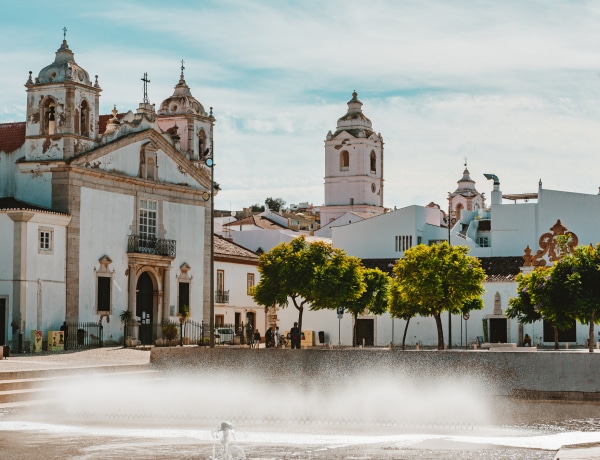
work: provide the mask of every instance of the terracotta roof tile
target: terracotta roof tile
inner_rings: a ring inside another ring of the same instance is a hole
[[[68,215],[65,213],[59,212],[52,209],[29,203],[16,199],[12,197],[0,197],[0,211],[17,210],[26,210],[47,212],[51,213]]]
[[[23,145],[25,140],[26,126],[26,122],[16,122],[12,123],[6,123],[0,124],[0,151],[10,153],[18,149]]]
[[[286,229],[288,228],[270,220],[262,216],[258,215],[252,215],[239,220],[224,224],[224,227],[229,227],[234,228],[241,225],[253,225],[259,228],[266,229]]]
[[[214,235],[214,250],[215,258],[222,257],[242,257],[242,258],[255,260],[257,264],[259,256],[255,253],[233,242],[218,235]]]

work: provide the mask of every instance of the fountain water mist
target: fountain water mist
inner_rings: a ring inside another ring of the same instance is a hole
[[[539,405],[489,396],[497,393],[491,384],[474,373],[442,371],[435,367],[422,368],[418,374],[403,373],[395,369],[361,367],[361,372],[336,371],[321,379],[317,373],[292,376],[285,370],[271,369],[226,371],[205,367],[197,371],[184,373],[165,370],[133,375],[89,375],[65,380],[52,389],[52,402],[0,418],[0,431],[26,432],[28,446],[37,441],[48,451],[70,449],[82,458],[110,458],[115,453],[132,458],[220,458],[215,447],[215,427],[221,447],[230,447],[233,425],[237,427],[238,452],[245,450],[249,458],[299,458],[328,459],[347,458],[348,452],[362,452],[364,458],[408,458],[419,458],[420,453],[435,450],[444,458],[461,458],[465,452],[487,450],[494,451],[485,458],[510,458],[502,455],[509,453],[517,458],[527,447],[527,458],[552,458],[552,451],[569,441],[600,441],[599,422],[592,422],[589,433],[582,433],[576,422],[567,427],[558,424],[544,425]],[[574,411],[573,421],[597,413],[598,407],[580,406]],[[565,419],[574,406],[563,405],[560,412]],[[528,413],[528,424],[519,423],[519,413]],[[65,439],[74,439],[65,448]]]

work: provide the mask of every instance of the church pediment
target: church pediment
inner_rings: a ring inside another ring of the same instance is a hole
[[[203,188],[210,190],[210,171],[201,163],[191,161],[168,140],[165,135],[153,129],[148,129],[144,131],[130,134],[121,138],[116,141],[80,155],[69,162],[70,166],[143,179],[172,184],[196,187],[199,185]]]

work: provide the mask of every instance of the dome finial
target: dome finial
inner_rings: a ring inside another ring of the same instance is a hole
[[[66,34],[67,30],[66,26],[64,27],[63,28],[63,40],[66,41]]]

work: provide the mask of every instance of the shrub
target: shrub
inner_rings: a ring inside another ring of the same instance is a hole
[[[178,330],[177,326],[173,323],[168,323],[164,325],[162,329],[163,335],[168,341],[174,340],[177,336],[178,334]]]

